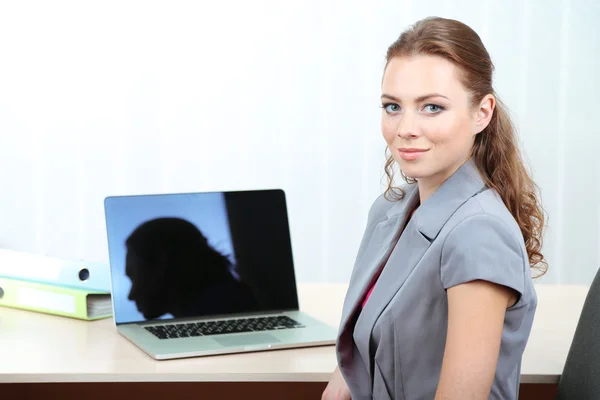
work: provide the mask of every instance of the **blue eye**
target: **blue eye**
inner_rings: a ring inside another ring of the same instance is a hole
[[[390,113],[394,113],[399,111],[400,109],[399,105],[394,103],[386,103],[382,105],[382,108],[384,108],[386,112]]]
[[[434,104],[428,104],[426,105],[425,105],[424,109],[428,110],[428,112],[433,114],[438,113],[444,110],[445,109],[441,106]]]

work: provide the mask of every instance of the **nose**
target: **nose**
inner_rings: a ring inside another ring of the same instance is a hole
[[[396,130],[396,135],[403,139],[411,139],[415,138],[419,136],[418,131],[417,122],[416,120],[417,118],[409,113],[405,113],[399,120]]]

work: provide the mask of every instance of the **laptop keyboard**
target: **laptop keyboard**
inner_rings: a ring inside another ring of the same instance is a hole
[[[148,326],[144,328],[160,339],[181,338],[247,332],[302,328],[305,326],[286,316],[274,316],[270,317],[250,318],[190,323],[171,324]]]

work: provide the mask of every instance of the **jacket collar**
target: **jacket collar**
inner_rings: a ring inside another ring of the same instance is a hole
[[[444,225],[456,210],[464,203],[472,197],[486,188],[485,182],[479,172],[477,167],[472,159],[469,159],[454,173],[424,202],[417,209],[415,213],[412,217],[415,220],[418,230],[430,240],[435,239]],[[399,202],[391,207],[387,213],[387,217],[390,218],[396,215],[405,213],[407,205],[411,202]],[[414,184],[415,188],[408,192],[407,190],[407,196],[418,195],[417,184]]]

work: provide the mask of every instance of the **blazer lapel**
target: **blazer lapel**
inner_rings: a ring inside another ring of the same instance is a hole
[[[364,296],[370,285],[391,253],[396,244],[401,226],[405,219],[407,209],[419,194],[416,185],[406,191],[405,198],[392,206],[386,215],[385,219],[378,223],[373,229],[370,240],[363,253],[357,260],[354,268],[354,272],[350,282],[344,303],[339,332],[343,333],[349,328],[353,328],[352,321],[357,309],[361,306]],[[342,363],[349,359],[352,346],[346,346],[338,344],[338,349],[341,354],[340,362]],[[345,338],[340,334],[342,342]]]
[[[395,245],[386,265],[381,274],[369,299],[356,322],[356,326],[353,333],[355,343],[362,358],[366,361],[369,371],[372,371],[372,358],[369,350],[371,341],[370,337],[376,321],[398,291],[402,286],[409,275],[430,246],[430,241],[421,234],[417,227],[413,216]]]

